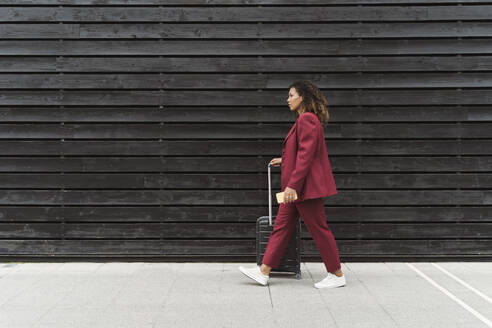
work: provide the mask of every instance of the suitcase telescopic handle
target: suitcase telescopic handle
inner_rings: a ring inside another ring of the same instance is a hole
[[[268,165],[268,187],[269,205],[269,225],[272,226],[272,202],[271,183],[271,162],[269,162]]]

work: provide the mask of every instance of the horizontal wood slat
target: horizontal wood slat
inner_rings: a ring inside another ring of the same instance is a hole
[[[176,57],[169,54],[159,59],[159,55],[142,57],[129,56],[81,57],[46,56],[41,57],[19,56],[0,57],[0,72],[140,72],[175,72],[179,73],[190,72],[266,72],[296,72],[301,73],[316,72],[376,72],[380,71],[391,72],[437,72],[488,71],[492,71],[492,55],[461,55],[441,56],[432,54],[408,56],[387,56],[383,55],[371,56],[349,56],[323,57],[316,53],[305,57],[291,57],[280,54],[275,56],[263,57],[252,56],[230,57]],[[366,78],[362,74],[360,78]]]
[[[0,90],[0,100],[5,105],[24,105],[29,106],[44,105],[79,105],[96,106],[100,105],[115,106],[196,106],[200,105],[213,106],[232,106],[246,102],[248,106],[274,106],[285,105],[288,94],[284,91],[236,91],[230,90],[214,91],[203,91],[165,90],[161,91],[97,90],[65,90],[61,91],[45,90]],[[383,102],[389,105],[492,105],[492,95],[487,89],[429,90],[417,90],[370,90],[336,91],[330,90],[325,92],[332,105],[357,106],[377,106]]]
[[[208,223],[212,222],[221,223],[243,223],[251,226],[255,224],[258,217],[268,215],[268,207],[263,205],[246,206],[246,205],[219,206],[209,205],[179,206],[175,205],[165,206],[158,205],[136,206],[129,205],[117,206],[78,205],[70,206],[57,206],[43,205],[15,206],[5,205],[0,207],[0,222],[4,223],[49,222],[58,222],[72,223],[83,222],[106,223],[155,222],[168,223],[197,222]],[[343,206],[330,204],[325,200],[325,210],[328,226],[337,223],[356,223],[365,224],[373,222],[414,223],[441,223],[445,225],[466,222],[490,223],[490,208],[483,206],[458,206],[454,205],[430,206],[411,205],[407,206]]]
[[[89,255],[100,256],[118,255],[122,257],[127,257],[131,255],[137,255],[143,257],[153,255],[164,257],[175,255],[185,258],[192,255],[211,256],[217,256],[225,254],[230,257],[237,256],[250,256],[255,253],[255,240],[176,240],[172,239],[160,240],[139,240],[113,239],[111,240],[28,240],[0,240],[0,253],[5,254],[49,256],[58,255],[69,255],[75,258]],[[337,242],[341,254],[349,256],[360,256],[369,257],[377,255],[384,256],[400,255],[406,257],[412,249],[412,255],[426,255],[434,258],[438,256],[466,256],[470,254],[477,257],[492,254],[492,240],[488,239],[462,240],[451,239],[447,240],[415,240],[341,240]],[[319,253],[313,241],[303,241],[301,246],[306,256],[319,256]],[[183,255],[183,249],[188,251]]]
[[[72,139],[104,139],[108,138],[117,139],[153,139],[164,138],[169,140],[178,139],[195,139],[199,140],[208,139],[263,139],[276,138],[280,139],[288,133],[290,126],[275,124],[188,124],[176,123],[168,124],[148,123],[134,124],[130,123],[124,124],[96,124],[92,123],[80,124],[10,124],[0,124],[0,139],[20,138],[25,139],[53,139],[57,138]],[[333,123],[325,133],[325,137],[331,140],[353,138],[368,138],[372,139],[393,138],[412,138],[492,138],[492,123],[431,124],[419,123],[367,123],[363,125],[352,123],[345,123],[339,124]]]
[[[110,174],[106,173],[96,174],[38,174],[0,174],[0,188],[18,189],[34,188],[99,189],[109,188],[128,189],[148,189],[159,188],[172,189],[176,188],[205,189],[248,189],[259,188],[263,189],[267,181],[265,177],[259,178],[248,173],[240,174],[205,173],[201,174],[196,173],[186,174],[172,173],[166,174],[161,172],[156,174]],[[466,189],[483,188],[492,189],[492,174],[478,174],[464,173],[459,175],[453,174],[428,174],[416,173],[412,174],[366,173],[362,175],[358,172],[351,174],[337,174],[337,188],[342,189],[350,188],[363,189],[394,189],[459,188]],[[276,174],[272,179],[273,186],[280,186],[280,176]]]
[[[89,140],[72,141],[0,141],[0,152],[4,155],[55,155],[80,156],[198,156],[281,156],[281,141],[254,140],[250,141],[232,141],[214,140],[212,145],[209,141],[194,140],[190,141],[117,141],[113,140],[95,141]],[[492,140],[465,140],[332,140],[327,143],[327,150],[329,154],[334,155],[368,156],[375,155],[410,155],[419,156],[454,155],[458,156],[465,155],[491,155]],[[264,167],[268,164],[269,159],[264,159]]]
[[[327,22],[312,24],[291,24],[267,23],[260,25],[253,23],[193,24],[174,24],[170,23],[162,24],[157,23],[149,24],[146,20],[145,24],[126,23],[112,24],[83,23],[79,24],[68,23],[64,24],[7,24],[0,22],[0,39],[104,39],[149,38],[160,39],[183,38],[199,39],[244,38],[262,38],[266,39],[282,37],[286,39],[307,38],[313,38],[313,31],[316,31],[316,38],[391,38],[398,37],[402,38],[471,37],[489,37],[492,26],[492,22],[480,22],[466,21],[462,23],[449,22],[416,23],[412,22],[384,23],[365,22],[361,23],[335,23]],[[488,8],[488,20],[492,15],[492,9]]]
[[[36,41],[30,40],[4,40],[0,42],[1,55],[6,56],[94,56],[98,55],[113,56],[117,55],[124,56],[171,56],[175,55],[198,56],[296,56],[322,55],[327,56],[362,55],[442,55],[471,54],[488,55],[492,54],[492,42],[487,38],[458,39],[454,38],[427,39],[416,39],[411,41],[398,39],[326,40],[298,40],[294,43],[281,40],[167,40],[160,41],[139,39],[135,40],[66,40],[62,42],[51,40]]]
[[[29,5],[45,6],[46,5],[65,5],[88,6],[96,7],[99,6],[114,6],[118,5],[131,6],[155,5],[166,6],[201,5],[217,5],[240,6],[242,7],[247,6],[268,5],[272,6],[293,5],[300,5],[298,1],[294,0],[250,0],[246,1],[242,0],[153,0],[104,0],[104,4],[99,0],[3,0],[3,5],[14,5],[18,6]],[[363,5],[367,6],[385,4],[424,4],[428,5],[437,4],[448,4],[465,3],[469,4],[482,3],[490,3],[490,1],[478,0],[385,0],[307,0],[302,3],[304,5],[323,5],[327,6],[338,5]]]
[[[205,172],[214,174],[264,172],[268,159],[256,156],[246,156],[236,157],[222,156],[204,157],[192,156],[180,157],[162,156],[101,157],[93,156],[60,158],[55,155],[51,157],[44,156],[28,157],[14,157],[2,156],[0,163],[0,172],[24,172],[28,173],[43,172],[92,172],[111,173],[134,172],[172,172],[176,174],[183,172]],[[394,172],[424,173],[467,172],[491,172],[492,162],[492,156],[431,156],[414,157],[404,156],[346,156],[332,155],[330,159],[332,169],[337,178],[344,172],[368,173],[373,172],[384,172],[388,174]],[[272,179],[275,183],[278,168],[273,168]],[[40,144],[41,149],[48,152],[49,148],[45,148]]]
[[[206,84],[207,88],[226,89],[267,89],[279,88],[297,77],[293,74],[272,74],[268,73],[260,75],[256,74],[168,74],[164,75],[157,73],[129,74],[32,74],[0,74],[0,89],[114,89],[201,89]],[[492,87],[492,73],[487,72],[475,73],[406,73],[365,74],[362,77],[359,73],[303,75],[307,79],[316,81],[318,87],[325,89],[362,88],[362,89],[395,88],[479,88]]]
[[[255,226],[250,224],[226,223],[201,223],[85,223],[71,224],[49,223],[0,223],[0,239],[88,239],[112,239],[116,238],[127,239],[175,239],[179,238],[186,239],[196,239],[207,238],[219,239],[226,235],[230,238],[243,238],[254,239],[256,233]],[[407,224],[386,223],[374,224],[357,224],[331,223],[329,227],[334,234],[341,240],[359,238],[373,238],[389,240],[396,239],[413,239],[417,236],[421,239],[479,238],[492,238],[492,223],[466,223],[442,225],[441,223]],[[307,240],[311,238],[307,227],[302,223],[301,238]]]
[[[231,7],[183,7],[179,8],[141,7],[124,8],[118,7],[101,7],[97,8],[77,7],[3,7],[0,13],[0,22],[97,22],[101,21],[108,22],[216,22],[258,22],[287,21],[310,22],[314,20],[319,22],[342,21],[403,21],[452,20],[472,20],[490,19],[492,12],[492,5],[452,6],[417,6],[413,7],[399,6],[382,6],[373,7],[337,7],[314,6],[304,7],[301,12],[297,6],[283,7],[243,7],[239,8]]]
[[[0,190],[0,205],[79,205],[83,204],[90,205],[177,205],[230,205],[268,205],[268,196],[266,191],[262,190],[185,190],[181,189],[163,190],[53,190],[13,190]],[[349,189],[329,197],[326,204],[337,205],[413,205],[492,205],[492,190],[486,190],[365,190],[353,190]]]
[[[270,106],[266,109],[250,106],[232,106],[216,107],[196,106],[166,106],[163,110],[157,106],[140,106],[126,107],[123,112],[120,107],[92,107],[88,106],[78,107],[15,107],[0,107],[0,114],[3,123],[30,122],[36,123],[51,122],[77,122],[84,123],[88,122],[109,123],[162,123],[168,124],[177,123],[260,123],[285,122],[290,125],[293,117],[291,112],[286,112],[284,106]],[[332,126],[337,122],[451,122],[460,121],[487,122],[492,121],[492,112],[489,105],[431,106],[414,105],[386,106],[348,106],[330,105],[330,119],[329,127],[325,127],[325,135],[329,134]]]

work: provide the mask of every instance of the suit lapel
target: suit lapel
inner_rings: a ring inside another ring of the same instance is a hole
[[[296,128],[297,120],[295,124],[294,124],[284,140],[282,144],[282,146],[284,146],[287,139],[292,135]]]

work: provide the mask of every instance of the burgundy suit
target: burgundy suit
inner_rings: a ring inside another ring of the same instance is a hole
[[[309,112],[305,112],[300,115],[283,142],[282,149],[281,180],[283,192],[287,186],[297,191],[298,199],[291,203],[281,203],[274,223],[274,227],[264,254],[262,263],[274,268],[278,267],[287,245],[294,231],[300,214],[320,252],[323,261],[328,272],[333,272],[340,268],[340,262],[336,242],[332,233],[326,222],[323,197],[334,195],[337,191],[328,156],[327,154],[323,128],[316,114]]]
[[[320,122],[316,115],[310,112],[301,114],[289,132],[282,145],[282,158],[281,175],[282,191],[287,187],[294,189],[298,195],[298,201],[315,198],[330,196],[338,193],[336,187],[329,160],[327,153],[324,132]]]

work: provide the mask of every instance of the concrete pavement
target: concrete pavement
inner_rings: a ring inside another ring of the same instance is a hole
[[[323,263],[302,262],[302,279],[298,280],[293,276],[272,272],[268,286],[260,286],[238,271],[239,265],[252,266],[256,263],[218,263],[90,262],[34,263],[0,262],[0,328],[83,327],[150,327],[342,327],[346,328],[369,327],[379,328],[390,327],[461,327],[472,328],[492,327],[492,262],[388,262],[366,263],[357,262],[342,263],[342,270],[346,276],[347,286],[333,289],[317,289],[312,285],[325,277],[326,273]]]

